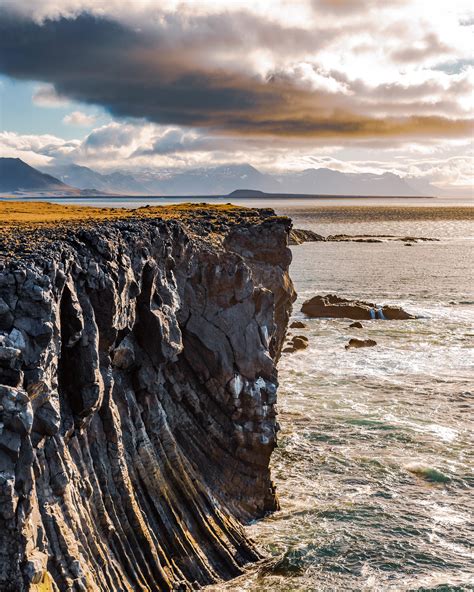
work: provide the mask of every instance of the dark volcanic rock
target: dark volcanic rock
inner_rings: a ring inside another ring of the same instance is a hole
[[[317,318],[347,318],[357,320],[384,319],[387,320],[401,320],[412,319],[416,318],[400,308],[389,306],[379,306],[372,303],[360,301],[353,301],[339,297],[335,295],[328,295],[324,296],[316,296],[309,300],[303,303],[301,311],[310,317]]]
[[[284,354],[285,353],[292,353],[298,350],[302,350],[307,348],[309,344],[309,339],[305,336],[300,336],[293,336],[286,345],[286,347],[282,350]]]
[[[308,326],[304,323],[300,321],[294,321],[289,325],[291,329],[292,328],[297,328],[302,329],[307,327]]]
[[[191,214],[184,222],[153,216],[51,226],[4,230],[1,243],[8,246],[0,256],[0,590],[92,590],[97,591],[186,590],[240,574],[243,565],[260,557],[245,535],[240,525],[279,507],[269,469],[269,459],[276,442],[276,366],[295,293],[287,271],[292,256],[287,246],[290,220],[242,209],[225,216],[210,210],[206,215]],[[22,236],[22,245],[11,246],[7,232]]]
[[[379,238],[375,238],[370,236],[360,235],[353,235],[340,234],[338,235],[330,235],[326,237],[326,241],[331,242],[349,242],[370,243],[382,243],[383,241]]]
[[[292,340],[292,344],[294,348],[294,349],[298,350],[305,349],[308,347],[308,340],[306,337],[302,336],[295,336]]]
[[[377,345],[377,341],[370,339],[361,340],[356,338],[353,338],[349,340],[349,342],[345,347],[345,349],[358,348],[368,347],[372,347]]]
[[[296,229],[290,229],[290,238],[289,245],[297,245],[301,244],[305,242],[317,242],[326,240],[323,236],[316,233],[310,230]]]
[[[439,239],[424,237],[399,237],[391,235],[355,235],[340,234],[336,235],[330,235],[323,239],[329,242],[347,242],[370,243],[397,242],[396,241],[408,242],[429,241],[439,242]]]

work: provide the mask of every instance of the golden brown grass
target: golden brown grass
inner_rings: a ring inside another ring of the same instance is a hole
[[[22,225],[33,226],[46,224],[51,226],[55,223],[97,221],[119,219],[126,219],[132,217],[148,218],[153,217],[158,217],[166,219],[181,219],[193,216],[216,216],[238,211],[242,212],[246,209],[228,204],[192,204],[188,203],[168,206],[143,207],[135,209],[96,207],[54,204],[46,202],[0,202],[0,226],[15,226]]]

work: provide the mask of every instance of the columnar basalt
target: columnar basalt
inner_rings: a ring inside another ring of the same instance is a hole
[[[278,504],[269,469],[269,459],[276,442],[276,365],[295,293],[287,272],[292,255],[287,247],[290,220],[273,216],[273,212],[227,208],[194,207],[141,210],[117,214],[105,220],[62,220],[44,225],[18,223],[0,228],[0,591],[95,590],[101,591],[186,590],[238,575],[245,564],[259,558],[258,550],[245,536],[241,524],[276,509]]]

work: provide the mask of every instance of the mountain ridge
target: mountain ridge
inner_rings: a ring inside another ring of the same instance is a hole
[[[103,174],[90,170],[94,177],[78,179],[73,173],[78,168],[51,168],[52,172],[58,174],[59,178],[83,189],[91,186],[112,193],[124,193],[130,195],[160,195],[164,196],[189,195],[227,195],[236,190],[247,189],[272,194],[285,194],[326,195],[395,196],[418,197],[436,194],[436,189],[421,180],[411,185],[410,181],[392,173],[387,172],[379,175],[371,173],[345,173],[327,168],[310,168],[302,171],[277,174],[262,173],[250,164],[233,164],[174,171],[116,172]],[[100,184],[92,184],[92,180],[100,178]],[[65,170],[69,177],[64,176]]]
[[[64,183],[50,174],[41,172],[18,158],[0,158],[0,191],[6,193],[24,191],[74,191],[74,188]]]
[[[379,197],[393,196],[402,197],[436,196],[438,190],[422,179],[405,179],[396,174],[387,172],[379,175],[371,173],[345,173],[327,168],[311,168],[300,171],[275,174],[264,173],[249,164],[233,164],[182,170],[143,171],[139,172],[113,171],[109,173],[101,173],[90,168],[75,164],[47,166],[41,171],[32,167],[20,159],[0,158],[0,193],[27,196],[32,194],[66,196],[107,195],[142,196],[222,196],[233,195],[234,191],[260,193],[267,195],[301,195]]]

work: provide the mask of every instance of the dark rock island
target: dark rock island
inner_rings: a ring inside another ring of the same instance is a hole
[[[7,591],[92,590],[96,591],[189,590],[240,574],[244,565],[259,558],[259,552],[245,536],[241,525],[276,509],[278,504],[268,465],[276,440],[277,365],[295,292],[288,274],[291,254],[287,247],[290,220],[274,216],[273,211],[202,205],[119,210],[9,203],[0,205],[0,589]]]

